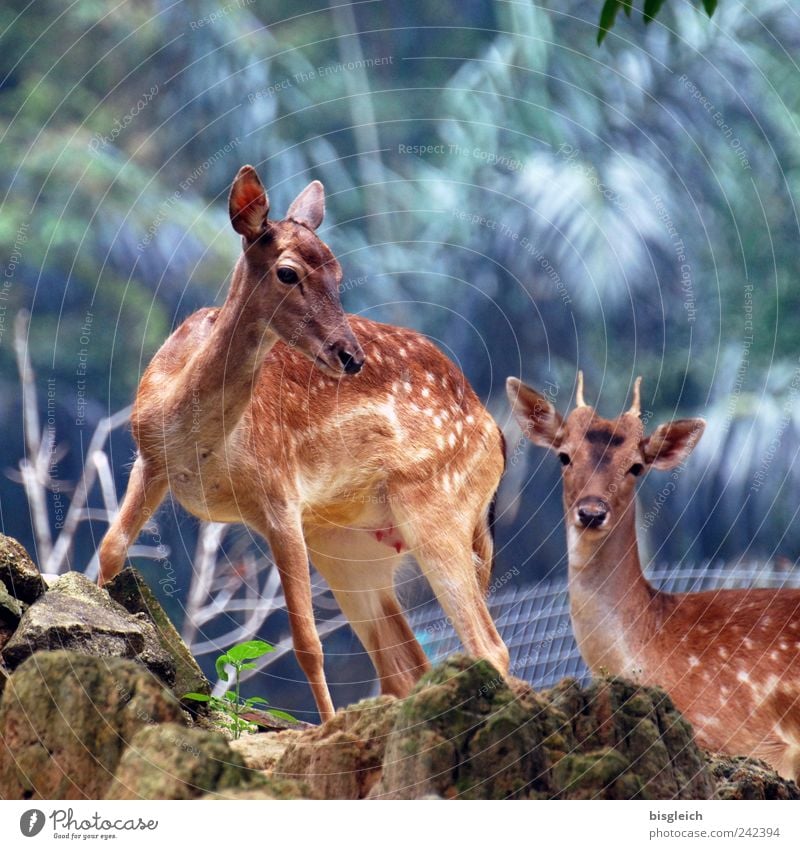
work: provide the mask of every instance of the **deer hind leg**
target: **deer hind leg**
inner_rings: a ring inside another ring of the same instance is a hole
[[[161,472],[155,472],[140,455],[134,463],[127,488],[120,511],[103,538],[99,551],[99,571],[98,582],[101,586],[112,578],[123,568],[129,546],[135,541],[147,520],[155,513],[167,492],[168,486],[166,478]]]
[[[509,657],[507,648],[498,633],[487,607],[484,595],[491,566],[491,549],[486,540],[481,523],[487,523],[483,513],[465,521],[449,503],[440,507],[431,501],[430,494],[418,490],[398,495],[393,500],[396,524],[416,559],[448,618],[453,625],[466,651],[471,655],[489,660],[502,675],[508,675]]]
[[[428,660],[407,623],[396,598],[393,582],[395,568],[403,558],[390,547],[376,541],[369,532],[348,529],[319,533],[309,539],[309,551],[312,562],[329,584],[339,605],[359,639],[369,654],[377,673],[383,694],[405,697],[429,666]]]

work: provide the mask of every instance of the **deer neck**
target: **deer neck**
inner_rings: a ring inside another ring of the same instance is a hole
[[[647,620],[652,614],[654,591],[642,573],[635,530],[635,507],[632,503],[605,536],[579,531],[572,524],[568,525],[570,615],[577,642],[582,656],[594,674],[612,674],[636,678],[642,665],[642,649],[651,625]]]
[[[265,300],[264,291],[255,275],[247,273],[246,259],[242,257],[235,267],[229,292],[225,302],[216,314],[210,331],[191,362],[192,379],[188,382],[194,397],[192,404],[203,408],[203,430],[210,439],[229,433],[235,427],[250,401],[257,382],[256,375],[269,352],[278,340],[278,336],[269,328],[269,307]]]

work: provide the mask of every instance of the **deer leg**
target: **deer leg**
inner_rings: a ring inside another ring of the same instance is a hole
[[[313,563],[329,584],[339,605],[359,639],[369,654],[377,673],[383,694],[405,698],[420,677],[429,667],[429,662],[402,613],[395,594],[393,579],[395,568],[403,558],[390,546],[377,542],[370,532],[350,529],[319,534],[309,540],[309,551]]]
[[[281,579],[290,625],[295,655],[302,670],[308,679],[320,717],[323,722],[333,717],[334,709],[324,674],[322,645],[317,632],[313,610],[308,557],[300,521],[292,519],[264,531],[264,535],[268,540]]]
[[[435,512],[422,506],[417,510],[412,510],[413,499],[397,497],[395,509],[397,524],[450,622],[454,627],[465,649],[471,655],[489,660],[502,675],[508,675],[509,659],[508,650],[498,633],[486,604],[473,554],[473,528],[478,521],[464,523],[453,516],[452,508]]]
[[[129,546],[135,541],[145,523],[157,510],[165,495],[168,487],[166,478],[162,474],[153,472],[140,455],[134,463],[127,488],[120,511],[108,529],[99,549],[99,569],[98,582],[101,586],[115,576],[123,567]]]

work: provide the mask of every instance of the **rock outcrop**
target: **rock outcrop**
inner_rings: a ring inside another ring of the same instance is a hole
[[[0,797],[8,799],[52,799],[103,798],[123,753],[138,731],[149,725],[182,721],[182,713],[177,701],[156,679],[139,665],[121,658],[99,658],[73,652],[38,652],[25,661],[8,679],[0,704]]]
[[[716,798],[731,800],[775,800],[800,799],[800,790],[794,782],[784,779],[764,763],[749,757],[735,756],[709,755],[708,759],[711,773],[716,785]]]
[[[27,604],[31,603],[45,593],[46,585],[39,571],[21,544],[13,538],[0,534],[0,579],[14,598]]]
[[[124,569],[104,587],[110,597],[134,616],[144,616],[153,624],[157,639],[162,649],[172,660],[175,668],[173,690],[179,698],[190,692],[209,694],[211,690],[210,683],[153,593],[137,570],[130,567]]]
[[[152,621],[143,613],[131,614],[84,575],[76,572],[69,572],[57,579],[45,594],[28,607],[2,651],[3,662],[12,671],[37,651],[69,650],[100,657],[117,657],[137,660],[169,686],[173,686],[176,679],[176,663],[172,656],[162,645]]]
[[[381,780],[370,794],[374,798],[416,798],[433,795],[445,798],[607,799],[710,798],[714,794],[711,777],[693,739],[692,731],[662,691],[638,686],[619,680],[599,681],[584,689],[569,679],[549,692],[515,694],[488,663],[455,656],[424,677],[411,696],[404,701],[387,744]]]
[[[663,691],[618,679],[599,680],[584,688],[571,679],[538,693],[521,681],[506,682],[488,662],[455,655],[428,672],[405,700],[377,697],[346,708],[321,727],[287,726],[266,714],[255,716],[263,732],[232,742],[214,729],[214,713],[190,715],[177,699],[188,691],[209,692],[209,684],[151,592],[133,569],[124,570],[105,590],[75,572],[61,576],[47,589],[23,549],[0,535],[0,799],[274,799],[297,798],[342,799],[800,799],[799,788],[756,760],[706,755],[696,747],[692,730]]]
[[[286,747],[282,755],[275,760],[271,771],[276,778],[299,780],[309,785],[318,798],[335,799],[357,799],[366,798],[382,774],[387,743],[392,732],[402,703],[390,697],[379,697],[364,701],[336,713],[333,719],[323,725],[304,732],[282,732],[280,736]]]
[[[231,748],[223,736],[172,722],[143,728],[133,737],[121,758],[105,798],[121,800],[142,799],[196,799],[210,793],[224,796],[227,791],[251,789],[255,773],[246,768],[240,755]]]
[[[12,671],[37,651],[69,650],[100,657],[118,657],[135,660],[155,675],[180,698],[187,692],[210,693],[210,684],[153,594],[135,568],[125,568],[106,588],[100,589],[82,573],[70,572],[57,578],[48,589],[42,589],[30,573],[34,567],[21,548],[22,556],[6,537],[0,546],[0,562],[9,583],[22,588],[22,594],[29,602],[12,592],[4,581],[0,581],[0,670]],[[189,705],[196,712],[198,702]]]

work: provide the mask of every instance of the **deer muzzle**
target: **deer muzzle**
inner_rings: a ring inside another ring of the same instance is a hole
[[[596,529],[603,527],[606,522],[610,512],[609,505],[601,498],[594,496],[591,496],[580,499],[576,506],[576,512],[579,523],[585,528]]]

